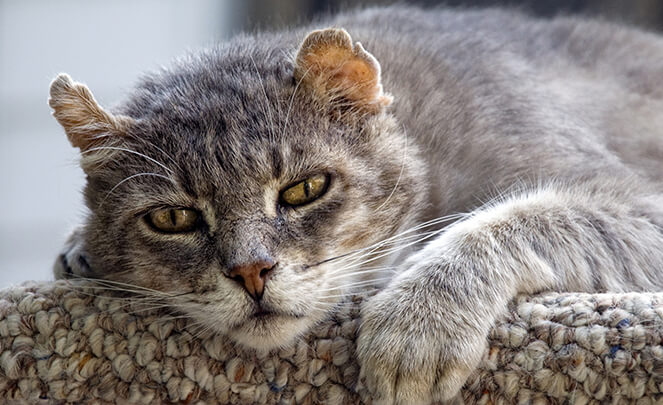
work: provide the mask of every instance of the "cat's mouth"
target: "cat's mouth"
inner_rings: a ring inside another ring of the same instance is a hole
[[[284,318],[293,318],[297,319],[305,317],[303,314],[287,313],[280,311],[273,310],[268,308],[259,307],[250,315],[250,319],[271,319],[279,317]]]
[[[268,310],[262,309],[258,309],[260,310],[256,310],[252,315],[252,318],[256,318],[258,319],[271,317],[277,315],[275,312]]]
[[[233,325],[228,328],[229,336],[235,341],[246,347],[256,349],[270,349],[287,346],[293,342],[295,338],[311,328],[316,322],[324,317],[325,313],[321,311],[308,311],[308,308],[291,308],[267,301],[263,301],[258,303],[254,303],[244,314],[240,314]]]

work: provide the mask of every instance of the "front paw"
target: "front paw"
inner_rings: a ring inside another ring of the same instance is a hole
[[[374,404],[429,404],[435,401],[449,401],[457,395],[469,376],[476,368],[487,345],[487,329],[485,319],[477,319],[481,311],[472,311],[450,302],[430,291],[429,287],[420,285],[415,281],[404,281],[388,288],[368,301],[362,309],[362,319],[357,348],[361,369],[361,380],[370,393]]]

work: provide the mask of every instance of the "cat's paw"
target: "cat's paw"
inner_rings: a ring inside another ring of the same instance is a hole
[[[374,404],[429,404],[436,401],[449,401],[455,398],[471,373],[475,370],[486,347],[487,331],[481,325],[486,323],[481,320],[474,321],[475,314],[446,312],[455,308],[445,308],[444,303],[434,298],[431,302],[429,288],[418,283],[405,281],[389,287],[368,301],[362,309],[362,322],[359,335],[357,351],[361,367],[361,380],[371,395]]]
[[[56,279],[62,279],[80,277],[85,277],[89,276],[91,271],[86,255],[84,247],[84,243],[81,229],[80,228],[73,231],[69,237],[60,253],[55,261],[53,270]]]

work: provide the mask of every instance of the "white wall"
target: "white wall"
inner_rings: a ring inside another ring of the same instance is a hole
[[[92,90],[100,104],[108,106],[120,100],[141,72],[153,69],[190,49],[195,49],[225,37],[233,27],[233,20],[238,11],[230,1],[204,0],[183,1],[173,0],[118,0],[110,2],[83,0],[0,0],[0,288],[25,280],[51,279],[51,266],[68,232],[81,218],[83,211],[81,191],[84,180],[83,173],[77,166],[77,152],[69,144],[63,132],[52,117],[46,102],[50,80],[59,72],[67,72],[76,80],[86,83]]]

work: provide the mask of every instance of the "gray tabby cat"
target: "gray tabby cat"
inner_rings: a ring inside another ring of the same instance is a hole
[[[87,176],[85,199],[90,212],[56,266],[56,276],[96,278],[155,295],[209,329],[229,335],[241,345],[264,350],[287,345],[332,311],[344,295],[364,285],[381,288],[363,307],[358,349],[364,381],[379,403],[426,403],[453,398],[481,358],[489,330],[516,294],[545,291],[636,291],[661,289],[663,282],[663,39],[657,35],[605,23],[568,18],[541,21],[512,11],[386,8],[342,15],[318,25],[336,27],[311,32],[315,27],[238,38],[178,61],[170,68],[144,78],[126,102],[110,112],[101,108],[86,87],[61,74],[52,82],[50,104],[73,146],[81,148],[81,165]]]

